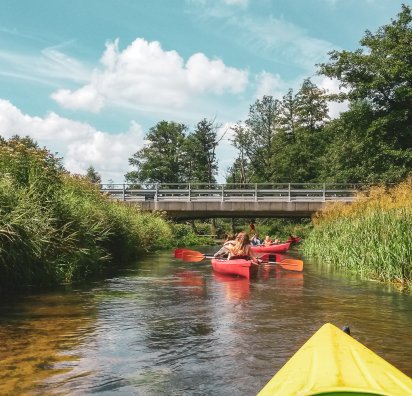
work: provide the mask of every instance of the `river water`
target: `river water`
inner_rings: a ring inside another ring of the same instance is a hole
[[[322,265],[306,262],[303,274],[287,272],[272,267],[255,281],[219,276],[213,273],[207,260],[199,263],[186,263],[172,257],[171,251],[146,257],[124,269],[114,277],[80,287],[65,288],[58,291],[3,297],[0,306],[0,395],[85,395],[89,394],[118,395],[255,395],[300,346],[324,323],[329,322],[339,327],[349,324],[353,336],[407,374],[412,377],[412,344],[410,340],[412,325],[412,296],[378,283],[331,271]]]

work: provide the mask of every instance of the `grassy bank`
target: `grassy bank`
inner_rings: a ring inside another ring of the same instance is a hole
[[[412,281],[412,176],[408,180],[392,188],[376,187],[371,190],[367,196],[362,196],[354,203],[350,205],[339,203],[332,204],[313,218],[314,228],[305,240],[303,248],[304,253],[321,261],[356,272],[377,280],[394,282],[411,287]]]
[[[190,227],[175,226],[161,216],[142,212],[137,208],[112,201],[101,195],[98,188],[81,177],[72,175],[63,169],[59,159],[49,153],[46,149],[42,149],[29,139],[16,138],[0,142],[0,290],[26,285],[45,286],[82,280],[93,274],[103,271],[107,268],[130,260],[147,251],[175,246],[182,243],[193,244],[199,243]]]

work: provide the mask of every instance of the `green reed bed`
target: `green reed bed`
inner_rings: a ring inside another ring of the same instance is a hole
[[[366,196],[359,197],[357,201],[351,205],[339,204],[332,204],[325,210],[317,214],[313,219],[314,227],[306,239],[303,248],[304,253],[319,260],[378,280],[395,282],[411,286],[412,280],[412,177],[392,189],[376,187]]]
[[[141,212],[138,208],[114,202],[100,194],[98,188],[81,177],[71,175],[62,168],[60,160],[28,139],[16,138],[0,142],[0,290],[23,285],[50,285],[84,279],[89,275],[103,270],[109,266],[131,259],[142,252],[172,246],[174,242],[172,231],[172,225],[161,216]]]

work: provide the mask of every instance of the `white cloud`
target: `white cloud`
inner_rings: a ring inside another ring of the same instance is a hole
[[[35,117],[25,114],[7,100],[0,99],[0,135],[7,138],[15,134],[22,136],[28,135],[38,142],[40,146],[46,146],[50,151],[58,153],[63,159],[65,168],[71,172],[85,174],[87,169],[91,164],[102,176],[104,182],[111,178],[116,182],[122,182],[129,167],[127,159],[140,148],[143,142],[144,133],[140,125],[132,121],[128,131],[116,135],[98,130],[86,123],[77,122],[60,116],[52,112],[43,117]]]
[[[90,72],[87,66],[80,62],[66,55],[54,48],[50,47],[43,50],[40,56],[28,54],[19,54],[0,49],[0,63],[1,67],[0,74],[18,79],[39,82],[46,85],[56,85],[56,81],[70,81],[83,82],[90,78]]]
[[[235,9],[227,6],[230,0],[226,0],[225,3],[208,0],[188,0],[190,14],[199,21],[204,23],[214,19],[219,25],[219,31],[224,31],[225,39],[230,38],[240,46],[246,49],[257,57],[266,59],[277,64],[282,64],[286,67],[293,66],[305,70],[306,74],[311,74],[316,64],[324,60],[328,52],[338,48],[330,42],[313,36],[305,29],[283,18],[267,14],[260,16],[247,12],[241,7]],[[233,4],[237,0],[232,0]]]
[[[229,123],[229,122],[222,125],[218,133],[218,137],[223,135],[223,139],[219,143],[216,152],[218,160],[219,172],[217,179],[217,183],[225,183],[225,178],[228,168],[233,165],[234,160],[236,159],[238,155],[237,151],[233,145],[231,140],[234,135],[232,128],[236,123]]]
[[[285,94],[288,89],[285,82],[281,78],[279,74],[274,74],[264,71],[256,77],[257,85],[255,96],[256,99],[261,99],[265,95],[270,95],[280,100]]]
[[[55,92],[51,96],[54,100],[61,104],[65,107],[71,109],[86,109],[92,112],[98,113],[104,104],[104,97],[98,93],[94,87],[90,85],[87,85],[73,92],[67,89],[62,89]]]
[[[94,69],[89,83],[77,90],[60,89],[52,94],[52,98],[58,102],[61,106],[72,109],[82,109],[90,111],[98,111],[108,104],[131,107],[152,106],[157,106],[165,108],[182,108],[194,96],[205,93],[222,94],[226,92],[236,93],[243,92],[248,82],[248,75],[246,71],[227,66],[219,59],[210,59],[200,52],[191,56],[186,63],[176,51],[164,51],[158,41],[150,42],[140,38],[134,41],[123,51],[119,51],[118,40],[107,43],[106,49],[101,58],[102,69]]]
[[[339,80],[335,79],[332,79],[328,77],[321,77],[313,79],[313,82],[317,84],[319,88],[326,90],[327,93],[332,94],[337,94],[343,91],[339,86]],[[348,101],[342,102],[328,102],[329,112],[329,116],[333,119],[339,117],[340,113],[344,112],[344,111],[348,110]]]
[[[334,49],[331,43],[324,40],[312,37],[303,29],[290,22],[270,16],[264,19],[260,18],[252,18],[245,16],[241,18],[232,19],[228,22],[238,27],[242,34],[237,36],[242,42],[261,54],[265,54],[269,53],[274,57],[277,62],[294,65],[304,68],[309,71],[312,71],[315,65],[325,58],[328,52]]]

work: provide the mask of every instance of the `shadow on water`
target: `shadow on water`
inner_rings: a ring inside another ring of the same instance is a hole
[[[0,394],[61,394],[80,395],[93,393],[131,395],[248,395],[255,394],[307,339],[327,321],[339,326],[350,325],[353,336],[407,374],[412,375],[412,347],[408,343],[412,321],[412,297],[382,284],[363,280],[306,260],[304,273],[287,272],[275,265],[261,267],[258,279],[249,281],[213,273],[209,262],[187,263],[174,258],[170,252],[162,252],[144,258],[107,279],[79,288],[16,297],[0,302],[0,360]]]

